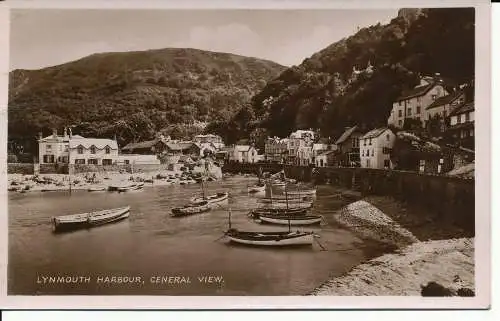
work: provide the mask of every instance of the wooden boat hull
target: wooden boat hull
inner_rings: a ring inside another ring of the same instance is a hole
[[[208,198],[198,197],[194,197],[190,199],[191,204],[192,203],[198,203],[203,201],[207,201],[209,206],[212,208],[215,207],[225,204],[227,204],[229,198],[229,194],[227,193],[219,193],[214,195],[213,195],[206,197]]]
[[[89,192],[93,192],[106,191],[106,188],[104,187],[91,187],[93,188],[89,188],[88,191]]]
[[[292,216],[293,217],[287,216],[273,216],[261,215],[257,218],[263,223],[267,223],[271,224],[295,226],[312,225],[320,224],[322,220],[322,216],[304,216],[300,217]]]
[[[143,188],[144,187],[144,183],[138,183],[140,184],[135,184],[130,186],[122,187],[118,187],[117,191],[118,190],[120,192],[126,192],[130,191],[139,190]]]
[[[129,217],[130,206],[125,207],[116,209],[99,211],[91,213],[86,213],[80,214],[55,217],[52,219],[53,223],[53,231],[57,233],[58,232],[63,232],[72,231],[80,229],[85,229],[97,226],[111,223],[119,221]]]
[[[304,209],[308,209],[312,208],[313,203],[312,202],[294,203],[280,203],[282,202],[278,203],[267,204],[262,208],[270,209],[287,210],[287,209],[291,210]]]
[[[304,215],[306,214],[308,209],[294,209],[288,208],[290,209],[283,208],[285,209],[269,208],[260,208],[256,209],[251,212],[254,216],[257,215]]]
[[[313,234],[309,232],[275,232],[277,233],[269,232],[265,233],[255,232],[246,232],[231,230],[225,233],[231,242],[247,245],[268,247],[271,246],[279,247],[290,246],[301,246],[312,245],[314,240]]]
[[[204,204],[198,205],[190,205],[183,207],[173,208],[171,211],[171,216],[176,217],[186,216],[204,213],[209,211],[211,210],[211,206],[208,202],[204,202]]]

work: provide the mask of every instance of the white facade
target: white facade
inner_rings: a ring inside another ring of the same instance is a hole
[[[125,165],[129,164],[133,165],[154,164],[160,164],[160,160],[158,159],[157,155],[153,155],[133,154],[121,154],[116,157],[116,163],[119,165]],[[178,155],[177,158],[179,157]]]
[[[445,89],[442,84],[436,82],[431,84],[429,80],[422,79],[421,84],[413,89],[411,93],[406,96],[401,97],[393,103],[391,113],[388,119],[388,124],[399,128],[403,128],[405,119],[418,119],[424,127],[425,122],[428,118],[427,107],[434,102],[437,98],[445,96],[449,94]]]
[[[364,135],[360,140],[360,153],[361,167],[368,168],[377,168],[381,169],[388,168],[393,168],[390,159],[390,154],[394,145],[396,138],[395,134],[389,128],[379,128],[371,131]]]
[[[224,143],[221,137],[217,135],[209,134],[205,135],[196,135],[192,141],[198,144],[208,144],[212,143],[213,145],[216,149],[220,149],[224,147]]]

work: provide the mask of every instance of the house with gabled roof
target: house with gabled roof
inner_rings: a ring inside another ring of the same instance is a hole
[[[474,138],[475,134],[474,115],[475,106],[474,102],[467,102],[469,103],[464,103],[458,106],[450,113],[449,118],[449,122],[450,126],[447,129],[446,133],[449,139],[450,139],[458,145],[462,146],[467,148],[474,149]]]
[[[407,119],[414,119],[420,121],[423,127],[427,118],[426,108],[439,98],[449,95],[448,91],[444,88],[444,83],[438,74],[434,77],[422,77],[419,85],[411,89],[405,91],[393,102],[393,106],[387,122],[389,126],[393,126],[402,129]]]
[[[346,127],[344,133],[334,142],[337,147],[337,152],[339,155],[338,160],[340,166],[349,167],[359,166],[360,158],[360,149],[359,151],[360,140],[363,134],[358,126],[354,126],[350,127]]]
[[[445,121],[452,111],[458,106],[462,104],[465,100],[465,93],[461,91],[457,91],[442,97],[440,97],[437,99],[426,108],[426,123],[429,123],[431,120],[436,119],[440,121],[440,130],[442,133],[445,129]]]
[[[361,167],[368,168],[392,168],[391,159],[391,152],[395,142],[396,136],[391,129],[385,127],[377,128],[370,131],[361,137],[360,142],[360,153]]]

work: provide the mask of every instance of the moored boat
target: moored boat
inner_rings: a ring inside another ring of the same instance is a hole
[[[303,209],[299,208],[295,209],[291,208],[288,209],[284,208],[259,208],[252,210],[249,214],[252,218],[257,218],[261,215],[285,216],[302,216],[307,214],[307,209]]]
[[[202,196],[198,197],[194,197],[190,199],[190,202],[194,204],[199,203],[203,201],[207,201],[210,206],[216,205],[220,205],[224,203],[227,203],[229,196],[230,195],[226,192],[220,192],[206,197]]]
[[[92,212],[68,215],[55,217],[52,219],[54,232],[59,232],[68,231],[96,226],[105,224],[117,221],[127,218],[129,216],[130,206],[129,206],[119,208],[103,210]]]
[[[94,186],[96,187],[92,187],[88,188],[89,193],[90,192],[105,191],[107,188],[103,186]]]
[[[292,196],[290,197],[301,196],[315,196],[316,194],[316,190],[314,187],[313,189],[309,189],[292,191],[288,191],[288,195]]]
[[[282,202],[278,203],[271,203],[265,204],[260,208],[269,209],[284,209],[282,210],[290,209],[288,210],[297,209],[308,209],[312,208],[313,203],[311,202],[290,203],[287,203]]]
[[[177,217],[180,216],[184,216],[198,214],[210,211],[211,207],[208,201],[200,201],[202,202],[188,204],[182,207],[173,208],[171,216]]]
[[[317,215],[300,216],[286,215],[259,215],[258,218],[262,223],[266,223],[282,225],[289,225],[293,226],[304,225],[311,225],[320,224],[322,220],[322,217]]]
[[[225,234],[231,242],[248,245],[259,246],[301,246],[312,245],[314,240],[314,236],[313,232],[291,231],[267,232],[245,231],[240,231],[236,229],[228,229]]]
[[[118,187],[118,191],[121,192],[126,192],[130,191],[139,190],[143,188],[144,187],[144,183],[142,182],[138,183],[136,183],[126,186]]]

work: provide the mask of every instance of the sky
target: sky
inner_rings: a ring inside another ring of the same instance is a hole
[[[168,10],[54,9],[14,9],[11,14],[10,41],[10,69],[37,69],[69,62],[94,53],[132,51],[173,47],[180,48],[192,48],[237,54],[271,60],[286,66],[297,65],[316,52],[345,37],[354,34],[358,27],[365,27],[379,23],[385,24],[397,15],[397,9],[383,10],[253,10]]]

